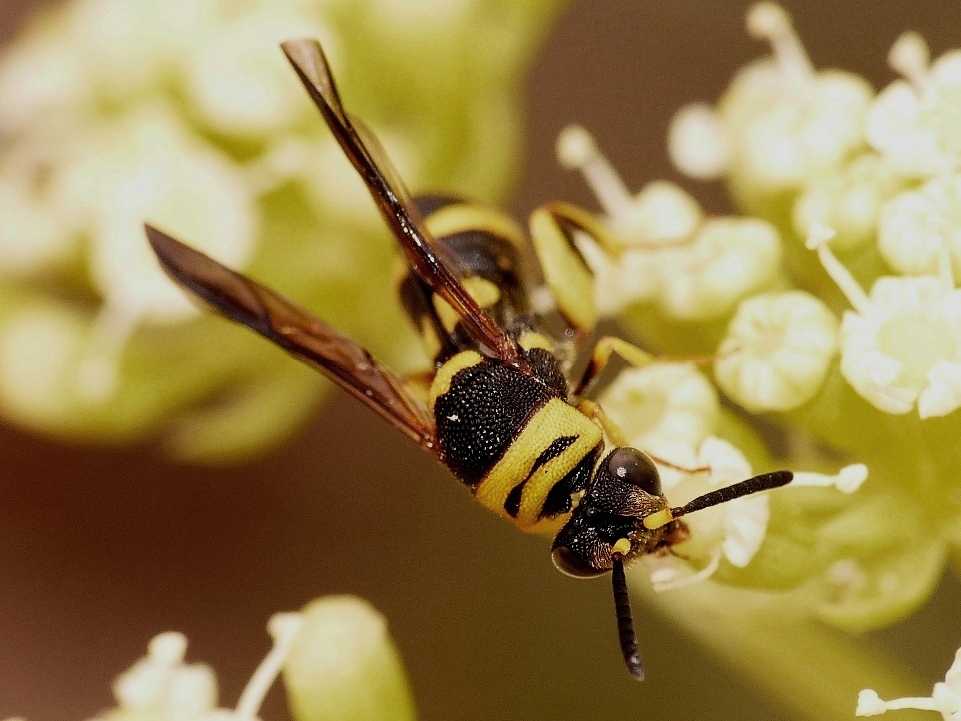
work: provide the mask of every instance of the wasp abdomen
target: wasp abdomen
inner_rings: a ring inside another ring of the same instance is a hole
[[[464,351],[454,356],[438,370],[431,393],[439,443],[445,464],[468,486],[483,505],[514,522],[525,530],[546,530],[554,528],[571,507],[571,495],[585,488],[602,443],[602,432],[593,422],[566,402],[555,387],[538,378],[473,351]]]
[[[527,295],[520,269],[520,249],[525,242],[522,231],[510,217],[492,208],[454,198],[438,196],[421,196],[415,202],[427,227],[466,289],[501,327],[510,327],[516,318],[527,313]],[[423,339],[430,356],[440,363],[459,351],[475,347],[475,343],[464,330],[456,313],[412,272],[408,271],[399,287],[401,301]]]

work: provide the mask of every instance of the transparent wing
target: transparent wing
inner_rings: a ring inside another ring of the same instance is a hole
[[[299,359],[317,368],[338,385],[363,402],[424,448],[436,455],[434,424],[426,410],[407,390],[399,378],[379,364],[365,349],[273,291],[234,271],[148,225],[145,232],[163,268],[173,280],[229,319],[249,327]]]
[[[523,361],[513,341],[474,300],[464,288],[448,263],[439,255],[395,171],[373,135],[363,127],[359,132],[343,106],[328,64],[319,43],[313,40],[299,39],[282,42],[282,48],[306,89],[347,156],[366,184],[376,204],[401,246],[412,269],[431,289],[451,305],[474,340],[486,350],[507,362],[522,365]]]

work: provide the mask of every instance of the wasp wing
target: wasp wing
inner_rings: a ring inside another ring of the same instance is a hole
[[[506,362],[524,365],[514,342],[476,302],[435,248],[413,204],[408,200],[402,184],[373,135],[364,128],[360,133],[342,104],[334,79],[320,45],[314,40],[298,39],[282,42],[282,49],[337,140],[366,185],[381,213],[399,242],[412,269],[431,289],[450,304],[473,339],[484,348]]]
[[[321,370],[325,375],[371,408],[420,445],[436,455],[433,422],[421,404],[408,392],[399,378],[384,368],[363,348],[280,295],[148,225],[146,229],[147,236],[165,272],[177,283],[233,321],[246,325],[299,359]]]

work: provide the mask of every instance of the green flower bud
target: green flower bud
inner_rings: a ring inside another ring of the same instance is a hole
[[[283,677],[292,714],[297,721],[412,721],[416,715],[410,691],[399,655],[388,634],[385,619],[367,603],[354,597],[327,597],[311,603],[303,611],[301,624],[284,667]]]

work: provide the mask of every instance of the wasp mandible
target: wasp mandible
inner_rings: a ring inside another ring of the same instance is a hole
[[[621,652],[631,675],[643,679],[623,566],[638,556],[668,549],[689,535],[680,517],[742,496],[788,484],[793,476],[788,470],[766,473],[704,495],[680,507],[668,506],[652,456],[626,445],[618,429],[586,395],[614,353],[638,367],[657,359],[616,336],[599,339],[580,378],[570,379],[557,351],[564,340],[544,330],[543,318],[535,312],[519,264],[526,237],[509,216],[456,198],[432,196],[411,199],[376,138],[345,110],[324,53],[317,41],[298,39],[284,42],[281,47],[347,157],[363,180],[404,255],[408,267],[399,287],[401,301],[434,361],[427,393],[382,366],[362,347],[270,289],[221,265],[148,224],[146,234],[164,270],[179,284],[231,320],[251,328],[302,361],[315,367],[447,466],[480,503],[525,531],[553,534],[552,560],[561,572],[581,578],[611,573]],[[578,230],[606,251],[615,253],[618,245],[590,212],[556,201],[533,211],[529,224],[530,239],[567,336],[587,337],[597,322],[592,275],[572,240]]]

